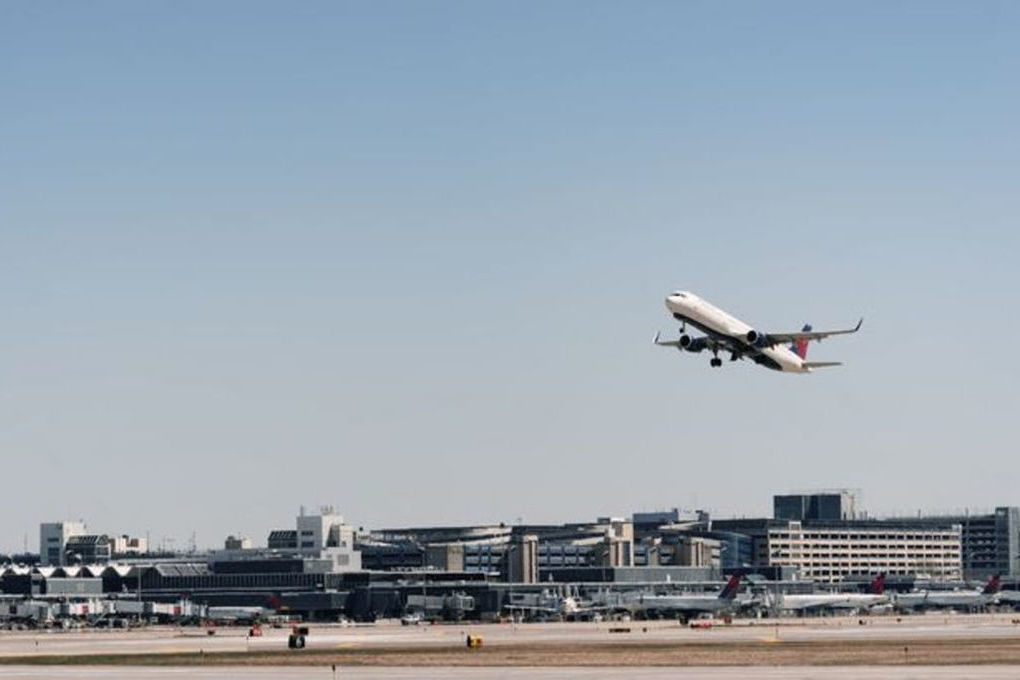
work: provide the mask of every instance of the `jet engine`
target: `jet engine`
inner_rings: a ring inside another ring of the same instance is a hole
[[[759,348],[765,347],[768,343],[768,336],[753,329],[746,334],[746,340],[749,345]]]
[[[699,338],[694,338],[684,333],[679,339],[679,345],[681,349],[695,353],[703,351],[707,346],[707,338],[703,337]]]

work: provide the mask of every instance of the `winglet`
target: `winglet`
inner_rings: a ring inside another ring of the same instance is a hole
[[[653,344],[658,344],[660,338],[661,332],[657,331],[653,340]]]
[[[653,344],[660,346],[670,346],[679,347],[679,341],[671,341],[661,340],[661,333],[657,332],[653,340]]]
[[[858,322],[853,331],[853,332],[857,332],[861,327],[863,322],[863,317],[861,317]]]

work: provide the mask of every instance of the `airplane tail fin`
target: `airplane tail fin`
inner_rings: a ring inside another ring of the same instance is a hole
[[[806,339],[802,338],[791,343],[790,349],[796,353],[802,360],[806,359],[809,341]],[[808,332],[812,330],[812,326],[809,324],[805,324],[801,332]]]
[[[997,593],[1001,590],[1000,575],[996,574],[990,578],[983,591],[984,594],[992,595]]]
[[[730,578],[726,586],[720,592],[718,598],[725,600],[731,600],[735,599],[741,580],[739,575],[732,575]]]
[[[873,580],[871,583],[871,594],[880,595],[884,594],[885,586],[885,573],[879,573]]]

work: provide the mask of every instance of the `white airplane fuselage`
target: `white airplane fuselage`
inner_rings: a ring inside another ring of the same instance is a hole
[[[665,300],[667,308],[677,320],[695,327],[711,338],[723,337],[742,342],[754,328],[692,293],[684,291],[667,296]],[[785,372],[808,373],[811,369],[801,357],[785,345],[768,346],[757,348],[749,345],[747,355],[757,363],[773,369]]]
[[[750,599],[744,598],[725,599],[711,594],[707,595],[643,595],[638,597],[632,608],[638,611],[682,611],[692,613],[730,611],[750,604]]]
[[[785,594],[780,598],[780,609],[793,610],[816,609],[864,609],[888,603],[890,598],[886,595],[855,593],[833,593],[831,594],[793,594],[789,595]]]
[[[918,608],[952,608],[956,607],[963,608],[975,608],[995,604],[998,600],[997,595],[984,593],[979,591],[919,591],[897,595],[895,604],[903,609]]]

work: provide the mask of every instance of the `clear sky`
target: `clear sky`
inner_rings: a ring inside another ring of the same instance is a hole
[[[334,504],[357,526],[571,520],[650,509],[703,506],[718,516],[767,514],[774,491],[855,486],[872,514],[1020,504],[1015,436],[1020,235],[1020,4],[1009,2],[72,2],[0,3],[0,550],[38,549],[38,522],[81,517],[95,530],[217,545],[232,531],[263,541],[270,528],[291,526],[300,505]],[[711,370],[707,358],[651,346],[654,331],[676,334],[662,298],[676,288],[691,289],[766,332],[843,326],[866,317],[861,334],[812,346],[810,357],[847,364],[808,376],[781,375],[744,363]]]

